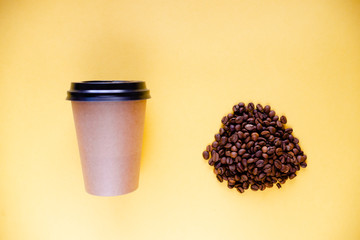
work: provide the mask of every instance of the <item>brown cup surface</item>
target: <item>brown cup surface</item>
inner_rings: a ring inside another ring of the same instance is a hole
[[[91,194],[101,196],[113,196],[125,194],[133,191],[137,189],[139,180],[140,162],[146,104],[146,100],[135,100],[133,101],[94,102],[84,101],[72,101],[72,105],[78,142],[86,191]]]

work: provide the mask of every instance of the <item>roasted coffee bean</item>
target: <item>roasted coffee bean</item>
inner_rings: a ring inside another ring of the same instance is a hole
[[[285,116],[281,116],[280,121],[282,122],[280,123],[286,124],[287,122],[287,118]]]
[[[230,156],[232,157],[230,158],[236,158],[237,156],[237,152],[231,152]]]
[[[275,116],[275,111],[271,110],[269,113],[269,117],[272,118]]]
[[[228,182],[230,185],[235,185],[236,181],[234,180],[236,179],[230,178],[229,177]]]
[[[243,174],[244,175],[241,175],[240,181],[243,182],[249,181],[248,180],[248,179],[247,175]]]
[[[261,134],[260,132],[261,136],[265,136],[269,134],[271,132],[264,130],[266,131],[262,131]]]
[[[250,157],[247,161],[247,164],[251,164],[251,163],[255,162],[255,159],[251,158]]]
[[[239,109],[240,107],[238,105],[234,105],[233,107],[233,111],[234,113],[240,110]]]
[[[212,154],[214,155],[212,156],[214,161],[215,162],[219,161],[219,154],[218,153],[214,153],[216,154]]]
[[[264,112],[268,114],[270,111],[271,107],[268,105],[267,104],[264,108]]]
[[[271,170],[272,165],[270,164],[266,164],[264,167],[264,171],[266,169],[270,169]]]
[[[225,131],[224,128],[220,128],[219,130],[219,134],[222,135],[226,132]]]
[[[251,187],[251,189],[255,191],[259,190],[259,186],[255,184],[252,184]]]
[[[291,143],[287,145],[286,148],[287,151],[290,151],[294,148],[294,144]]]
[[[227,137],[223,136],[224,137],[221,137],[220,141],[220,145],[225,145],[227,142]]]
[[[275,148],[268,148],[267,154],[270,155],[274,154],[275,150]]]
[[[223,147],[227,149],[228,149],[232,147],[232,143],[228,143]]]
[[[247,122],[253,124],[255,123],[255,119],[252,117],[250,118],[249,119],[248,117]]]
[[[246,124],[245,127],[246,130],[251,131],[255,130],[256,128],[257,127],[251,124]]]
[[[214,136],[215,141],[210,145],[208,145],[202,155],[204,159],[208,160],[209,165],[214,166],[213,170],[220,182],[227,181],[228,188],[235,188],[242,194],[250,185],[252,190],[263,190],[267,187],[272,187],[275,183],[279,188],[289,179],[293,179],[301,168],[307,167],[306,156],[299,146],[299,140],[293,136],[293,129],[285,126],[287,120],[285,116],[278,117],[268,104],[264,107],[260,104],[255,105],[252,103],[247,104],[241,103],[233,106],[233,112],[226,115],[221,119],[223,124],[219,130]]]
[[[255,156],[259,158],[261,155],[262,157],[262,153],[264,153],[260,150],[258,150],[255,154]]]
[[[284,165],[283,164],[280,170],[281,172],[285,173],[289,172],[290,168],[288,167],[290,166]]]
[[[254,141],[249,141],[246,146],[247,149],[249,149],[254,145]]]
[[[242,164],[244,167],[245,169],[247,166],[247,159],[243,158],[242,160]]]
[[[215,136],[214,137],[217,142],[219,142],[221,138],[220,134],[215,134]]]
[[[289,139],[292,143],[294,139],[293,135],[290,134],[289,137]]]
[[[240,149],[238,152],[238,153],[241,157],[246,151],[245,149]]]
[[[254,103],[250,102],[247,107],[248,110],[250,111],[254,110]]]
[[[259,176],[260,181],[261,180],[265,179],[266,175],[265,173],[260,173]]]
[[[270,126],[271,127],[268,127],[269,132],[272,134],[273,134],[277,131],[276,130],[274,127]]]
[[[228,120],[228,117],[226,116],[224,116],[221,121],[223,124],[226,124]]]
[[[237,152],[238,151],[235,145],[233,146],[232,146],[230,150],[233,152]]]
[[[293,130],[292,128],[289,128],[285,129],[285,132],[289,134],[290,134],[294,131]]]
[[[207,160],[209,159],[209,152],[208,151],[204,151],[203,154],[202,154],[204,159]]]
[[[274,165],[275,163],[275,167],[278,169],[281,169],[282,167],[282,165],[280,161],[279,160],[275,160]]]
[[[268,147],[267,146],[263,146],[262,148],[262,152],[266,153],[268,151]]]
[[[297,155],[298,155],[299,152],[297,148],[294,148],[293,151],[294,154]]]
[[[238,163],[236,167],[236,169],[239,174],[244,172],[244,169],[241,164]]]
[[[254,131],[251,135],[251,138],[253,141],[257,141],[259,137],[259,134],[255,132]]]
[[[256,162],[256,166],[259,167],[259,168],[264,166],[265,164],[264,160],[259,160]]]
[[[214,161],[212,157],[211,157],[208,162],[209,165],[213,166],[214,165]]]
[[[243,117],[242,116],[238,116],[237,118],[236,116],[235,123],[239,124],[243,122]]]
[[[271,171],[271,168],[266,168],[265,170],[264,168],[264,173],[267,173],[265,174],[270,175]]]
[[[296,177],[296,175],[297,174],[293,173],[289,176],[289,179],[292,179]]]
[[[221,161],[219,161],[214,165],[216,169],[219,169],[220,168],[222,164]]]
[[[244,189],[241,187],[238,187],[236,188],[238,192],[239,190],[240,193],[244,193]]]
[[[283,138],[284,139],[288,139],[289,135],[288,133],[284,133]]]
[[[261,112],[263,111],[263,108],[261,104],[257,104],[256,107],[257,110]]]

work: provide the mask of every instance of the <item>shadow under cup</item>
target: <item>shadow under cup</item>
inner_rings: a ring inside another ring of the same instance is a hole
[[[71,100],[83,173],[84,180],[86,191],[91,194],[101,196],[115,196],[125,194],[133,191],[137,189],[139,180],[140,163],[144,123],[146,106],[146,99],[150,98],[149,90],[146,89],[145,82],[139,81],[86,81],[71,84],[71,88],[68,92],[67,100]]]

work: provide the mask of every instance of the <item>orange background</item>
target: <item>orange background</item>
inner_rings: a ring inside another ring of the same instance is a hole
[[[0,3],[0,240],[119,239],[325,239],[360,240],[360,178],[359,126],[360,118],[360,1],[311,1],[218,1],[214,0],[202,1],[124,1],[80,1],[8,0]],[[64,100],[71,81],[82,81],[90,79],[144,79],[151,91],[152,99],[148,101],[140,182],[140,187],[136,192],[120,197],[95,197],[85,193],[70,103]],[[269,104],[280,114],[285,114],[308,158],[308,168],[301,170],[295,179],[287,182],[280,191],[274,188],[261,192],[247,191],[242,195],[217,182],[211,167],[201,158],[201,153],[219,128],[221,117],[231,111],[233,104],[241,101]]]

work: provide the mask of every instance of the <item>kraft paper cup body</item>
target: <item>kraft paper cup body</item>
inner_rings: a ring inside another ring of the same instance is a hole
[[[94,98],[89,101],[72,100],[72,107],[79,149],[85,187],[86,191],[91,194],[101,196],[116,196],[132,192],[138,188],[139,180],[140,164],[143,134],[146,105],[146,98],[140,99],[137,96],[135,99],[121,98],[116,99],[113,94],[106,100],[103,95],[99,101]]]

